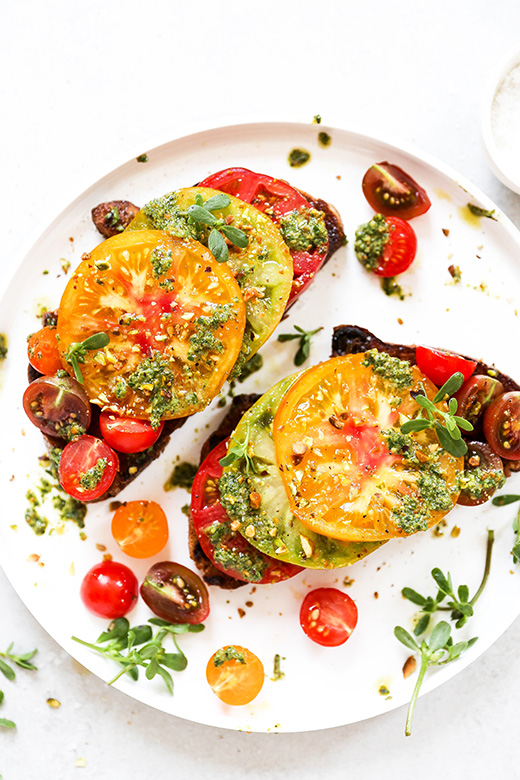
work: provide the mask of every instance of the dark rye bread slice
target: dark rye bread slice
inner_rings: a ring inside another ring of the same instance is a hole
[[[347,325],[341,325],[334,328],[332,340],[332,357],[365,352],[371,349],[376,349],[416,365],[416,345],[403,345],[385,342],[381,340],[368,330],[359,326]],[[498,379],[502,384],[506,392],[520,390],[520,386],[517,382],[494,367],[479,360],[474,374],[488,374]],[[520,470],[520,461],[510,461],[503,459],[505,473],[508,477],[510,472]],[[481,427],[477,427],[470,435],[472,440],[485,441]],[[465,355],[461,356],[471,360],[476,359]]]

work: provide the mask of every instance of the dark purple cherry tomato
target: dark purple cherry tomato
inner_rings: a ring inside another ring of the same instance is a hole
[[[460,479],[461,491],[457,503],[467,506],[472,506],[484,503],[491,497],[498,488],[502,487],[505,481],[502,460],[491,448],[488,444],[476,441],[467,442],[468,451],[464,457],[464,472]]]
[[[198,575],[182,565],[171,561],[165,561],[153,565],[148,572],[140,588],[140,593],[147,606],[159,617],[172,623],[182,623],[197,624],[203,622],[210,613],[208,590]]]
[[[458,403],[458,407],[457,414],[465,419],[474,426],[478,423],[485,410],[493,400],[504,393],[504,387],[500,381],[490,376],[476,374],[467,379],[459,390],[454,396]]]
[[[49,436],[70,439],[85,432],[89,428],[91,417],[91,406],[86,392],[77,381],[68,376],[53,375],[40,377],[31,383],[25,391],[23,398],[23,407],[31,422],[45,434]]]
[[[367,200],[374,210],[387,216],[396,216],[406,220],[426,213],[432,204],[426,192],[412,177],[399,167],[385,161],[371,166],[363,177],[362,186],[363,192]]]
[[[491,403],[485,412],[483,422],[484,435],[494,452],[501,457],[510,460],[520,460],[520,391],[511,391],[500,396]]]
[[[94,614],[111,619],[123,617],[134,607],[138,597],[138,580],[132,572],[126,565],[108,560],[94,566],[85,576],[81,584],[80,595],[86,607]]]

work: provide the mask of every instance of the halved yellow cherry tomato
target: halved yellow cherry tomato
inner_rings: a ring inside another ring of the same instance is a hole
[[[111,526],[112,535],[123,552],[131,557],[138,558],[146,558],[156,555],[165,547],[169,537],[168,522],[165,514],[161,507],[154,501],[139,501],[124,502],[114,513]]]
[[[250,703],[259,694],[264,682],[264,668],[259,658],[247,649],[239,646],[230,645],[220,649],[209,659],[206,670],[206,678],[214,693],[226,704],[238,706]]]
[[[177,238],[163,231],[145,230],[123,233],[106,240],[87,255],[69,281],[60,304],[58,331],[61,358],[69,373],[74,373],[68,360],[70,347],[99,332],[107,333],[111,341],[105,348],[76,352],[85,388],[92,402],[121,415],[149,420],[157,428],[161,420],[182,417],[203,409],[215,396],[228,376],[240,352],[245,323],[245,309],[239,287],[225,264],[219,265],[208,250],[194,240]]]
[[[375,369],[365,353],[332,359],[308,370],[294,383],[282,400],[275,418],[273,430],[278,464],[294,514],[307,526],[316,532],[338,539],[369,542],[407,535],[434,525],[454,506],[459,493],[456,476],[463,470],[463,458],[455,458],[441,448],[433,428],[403,436],[399,430],[403,422],[417,415],[421,409],[412,396],[423,387],[431,399],[438,390],[415,366],[399,361]]]

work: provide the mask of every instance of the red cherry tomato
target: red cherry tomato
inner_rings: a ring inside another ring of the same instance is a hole
[[[195,530],[204,553],[219,570],[238,580],[263,584],[277,582],[290,578],[302,571],[302,567],[276,560],[258,550],[252,545],[237,531],[231,531],[231,521],[220,501],[218,481],[222,474],[223,469],[219,462],[227,453],[228,438],[214,448],[203,462],[195,477],[192,488],[191,513]]]
[[[30,363],[36,370],[45,375],[50,375],[62,368],[62,364],[56,338],[56,328],[45,327],[40,330],[31,336],[28,342],[28,358]]]
[[[416,349],[416,360],[418,368],[438,387],[442,386],[454,373],[459,372],[463,374],[466,381],[473,373],[477,365],[476,361],[470,360],[456,354],[438,349],[431,348],[419,345]]]
[[[426,191],[408,174],[399,167],[387,162],[381,162],[371,166],[363,177],[362,186],[363,192],[367,200],[374,210],[387,216],[398,216],[404,219],[410,219],[425,213],[429,210],[431,203]]]
[[[373,273],[381,277],[391,277],[402,273],[408,269],[412,263],[416,255],[417,247],[417,240],[416,235],[410,224],[397,217],[386,217],[386,222],[389,229],[389,237],[382,254],[379,266],[373,270]]]
[[[138,583],[137,579],[131,570],[123,564],[108,560],[94,566],[85,576],[81,584],[80,595],[86,607],[94,614],[111,619],[123,617],[134,607],[138,597]]]
[[[346,594],[334,588],[319,588],[308,593],[303,602],[300,611],[300,623],[303,630],[308,637],[318,644],[326,646],[337,646],[346,642],[356,626],[358,618],[358,612],[355,602]]]
[[[493,451],[502,458],[510,460],[520,460],[520,391],[512,391],[504,394],[491,403],[484,415],[483,424],[484,434]]]
[[[279,222],[281,217],[289,212],[303,208],[309,208],[311,204],[300,192],[292,187],[285,181],[237,167],[225,169],[209,176],[201,182],[200,186],[210,187],[225,192],[253,205],[260,210],[267,213],[275,223]],[[307,288],[327,256],[328,244],[310,251],[291,250],[294,279],[288,306]]]
[[[90,501],[100,497],[108,490],[115,478],[119,465],[118,457],[114,451],[102,440],[90,435],[84,435],[66,445],[60,458],[59,473],[61,485],[68,494],[82,501]]]
[[[125,453],[136,453],[144,451],[153,445],[160,436],[164,426],[164,421],[154,430],[148,421],[129,417],[122,417],[110,412],[101,412],[99,421],[101,433],[105,441],[115,450]]]

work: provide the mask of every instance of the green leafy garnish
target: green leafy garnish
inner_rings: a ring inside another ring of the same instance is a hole
[[[520,562],[520,508],[513,521],[513,530],[515,534],[515,542],[511,552],[513,556],[513,564]],[[520,495],[516,494],[503,494],[492,499],[492,504],[495,506],[504,506],[520,501]]]
[[[246,436],[242,442],[238,442],[232,435],[229,443],[233,442],[233,445],[228,447],[227,454],[218,463],[224,468],[231,465],[236,461],[245,460],[245,468],[247,473],[251,472],[256,473],[256,466],[254,461],[254,457],[251,453],[251,434],[249,426],[247,426]]]
[[[284,342],[294,340],[299,340],[299,347],[294,358],[294,363],[296,366],[300,366],[306,361],[310,354],[311,340],[314,335],[323,329],[323,326],[311,331],[306,331],[295,325],[294,328],[296,333],[292,334],[292,333],[281,334],[277,337],[279,342]]]
[[[474,613],[474,606],[483,591],[489,576],[494,538],[494,530],[488,530],[486,556],[483,576],[480,584],[473,597],[469,599],[469,589],[467,585],[460,585],[455,592],[450,572],[445,575],[439,568],[435,568],[431,571],[431,575],[437,585],[438,591],[434,597],[424,596],[411,588],[407,587],[403,588],[402,593],[403,597],[420,607],[422,615],[414,629],[415,636],[419,636],[425,632],[430,623],[431,616],[438,611],[451,611],[450,619],[455,621],[455,628],[461,628]],[[451,599],[443,604],[446,598]]]
[[[461,429],[465,431],[473,431],[473,425],[462,417],[456,415],[458,404],[457,400],[451,396],[461,387],[465,379],[461,372],[456,372],[447,380],[437,393],[432,401],[427,397],[424,385],[420,384],[421,391],[414,395],[414,399],[421,408],[419,415],[414,419],[406,421],[401,427],[401,431],[406,434],[433,428],[437,435],[439,442],[444,449],[455,457],[461,457],[467,453],[467,446],[462,438]],[[448,399],[448,413],[436,408],[435,404]]]
[[[484,217],[492,219],[496,221],[496,217],[494,217],[495,210],[486,210],[472,203],[468,203],[467,208],[469,209],[470,213],[477,217]]]
[[[152,680],[158,674],[162,679],[169,693],[173,695],[173,678],[168,670],[183,671],[187,665],[187,658],[177,644],[176,635],[188,632],[197,633],[205,629],[203,624],[172,624],[159,618],[150,618],[147,624],[131,627],[127,618],[118,618],[112,622],[93,644],[72,636],[73,640],[116,662],[123,668],[108,684],[112,684],[124,674],[128,674],[133,680],[138,680],[138,667],[144,667],[146,679]],[[177,652],[167,652],[162,644],[169,634]],[[156,626],[160,629],[154,633],[151,626]]]
[[[72,365],[76,379],[79,383],[83,384],[83,378],[79,367],[79,363],[85,363],[86,351],[98,350],[103,348],[109,344],[110,339],[107,333],[99,332],[90,336],[82,342],[75,342],[71,344],[64,357],[66,361]]]
[[[5,652],[0,652],[0,671],[8,681],[14,681],[16,677],[15,671],[11,664],[27,670],[37,670],[37,667],[30,661],[38,651],[36,649],[22,654],[12,653],[14,644],[12,641]],[[0,727],[9,728],[16,728],[16,724],[11,720],[0,717]],[[0,690],[0,704],[2,704],[4,697],[4,692]]]
[[[503,506],[508,505],[515,502],[520,501],[520,495],[514,494],[503,494],[492,499],[492,504],[499,507]]]
[[[224,193],[219,193],[211,197],[203,204],[201,193],[196,194],[196,203],[188,208],[188,221],[200,230],[202,226],[212,227],[208,237],[208,248],[218,263],[225,262],[229,259],[228,247],[223,235],[234,245],[242,249],[248,247],[249,241],[246,232],[227,224],[225,219],[218,219],[212,212],[226,208],[231,202],[229,196]]]

